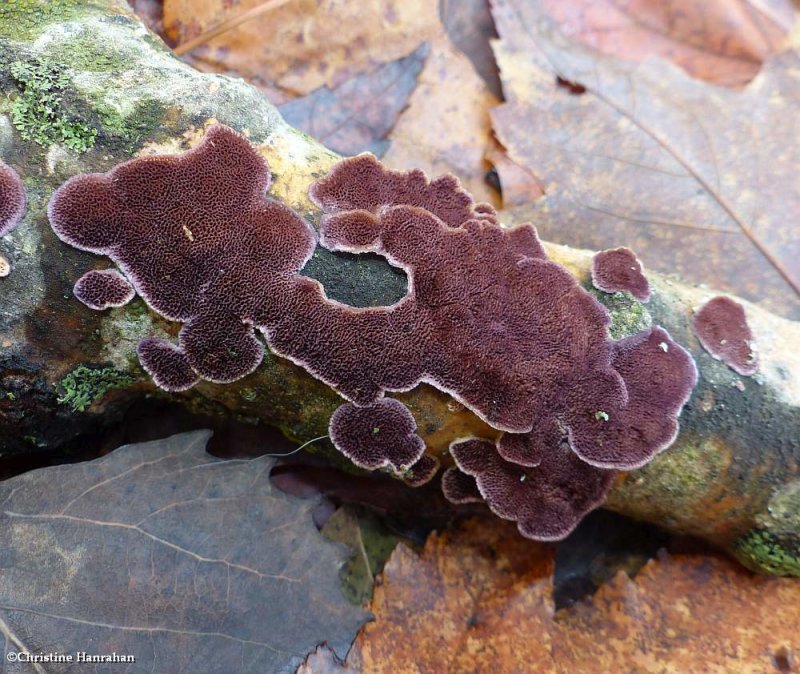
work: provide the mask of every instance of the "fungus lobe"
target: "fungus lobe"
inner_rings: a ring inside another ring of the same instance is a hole
[[[471,438],[454,442],[449,448],[459,470],[475,479],[477,487],[490,509],[500,517],[517,522],[518,528],[522,535],[528,538],[545,541],[562,539],[572,531],[583,516],[603,503],[613,480],[614,472],[593,467],[579,459],[565,442],[560,442],[544,455],[540,464],[536,468],[523,467],[504,460],[497,452],[492,441]],[[456,491],[449,482],[446,487],[443,479],[446,497],[453,501],[452,492]],[[454,472],[452,480],[458,479]]]
[[[608,293],[621,292],[628,292],[635,298],[642,302],[647,302],[650,297],[649,283],[643,273],[643,267],[633,251],[626,247],[621,247],[598,252],[593,258],[591,272],[593,284],[598,289]]]
[[[131,301],[135,295],[135,290],[124,276],[115,269],[93,270],[83,275],[76,283],[73,290],[74,295],[85,305],[95,310],[101,310],[113,307],[120,307]]]
[[[329,435],[334,445],[357,466],[372,470],[388,466],[397,473],[403,473],[423,459],[426,444],[416,433],[417,425],[412,414],[404,404],[395,399],[385,398],[369,406],[359,407],[349,403],[341,405],[330,418]],[[420,467],[420,476],[431,478],[431,464],[424,461]]]
[[[748,324],[743,305],[727,297],[717,296],[705,303],[693,316],[693,329],[704,349],[716,359],[720,360],[740,374],[746,376],[755,374],[758,369],[758,362],[755,352],[752,332]]]
[[[149,306],[164,317],[184,323],[177,348],[170,359],[149,357],[147,368],[162,388],[183,390],[191,379],[200,377],[217,382],[231,382],[253,371],[262,359],[263,347],[254,334],[254,326],[265,323],[278,314],[296,273],[311,256],[316,238],[308,224],[289,208],[265,196],[271,179],[268,167],[246,139],[225,126],[212,126],[198,146],[180,155],[137,158],[120,165],[105,174],[78,175],[55,191],[48,208],[51,226],[62,240],[80,249],[111,257]],[[149,344],[140,353],[151,354],[154,345]],[[176,371],[175,354],[184,354]],[[186,366],[197,374],[189,378]],[[180,382],[177,389],[171,387],[171,382]]]
[[[17,172],[0,159],[0,236],[4,236],[14,229],[24,214],[26,203],[26,193],[22,182]]]

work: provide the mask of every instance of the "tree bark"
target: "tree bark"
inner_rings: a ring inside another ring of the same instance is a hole
[[[178,326],[151,313],[140,299],[120,309],[93,312],[72,298],[72,285],[87,269],[108,267],[107,261],[62,244],[49,227],[45,208],[52,191],[73,174],[104,171],[135,155],[181,151],[196,141],[210,122],[219,121],[247,134],[269,163],[275,179],[270,193],[314,222],[317,215],[305,192],[315,177],[325,173],[339,157],[287,124],[257,91],[238,79],[198,73],[178,60],[119,0],[54,0],[44,4],[22,1],[0,13],[0,155],[22,175],[28,194],[28,212],[17,230],[0,241],[0,253],[13,266],[9,277],[0,278],[0,451],[4,456],[53,451],[110,420],[134,400],[160,393],[139,367],[134,348],[143,335],[176,335]],[[703,351],[690,329],[691,310],[714,293],[655,274],[648,274],[654,294],[648,305],[591,290],[611,311],[617,338],[652,324],[664,325],[674,339],[691,350],[700,369],[700,381],[681,417],[681,433],[675,444],[645,468],[619,476],[606,506],[615,511],[713,541],[759,572],[800,575],[800,356],[800,326],[743,300],[759,351],[760,373],[744,379]],[[335,392],[287,360],[269,355],[254,374],[227,386],[203,383],[176,398],[191,409],[274,425],[295,441],[325,435],[330,414],[343,401]],[[390,305],[406,293],[405,277],[381,259],[338,254],[319,248],[303,273],[321,280],[329,296],[355,306]],[[469,434],[492,438],[498,433],[441,392],[424,385],[399,396],[413,411],[430,452],[442,456],[450,441]],[[590,290],[590,252],[547,244],[548,255],[566,267]],[[55,96],[55,112],[42,112],[29,102]]]

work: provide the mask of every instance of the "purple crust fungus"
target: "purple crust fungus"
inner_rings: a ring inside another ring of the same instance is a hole
[[[457,178],[449,174],[441,176],[429,182],[424,172],[418,169],[405,172],[386,169],[372,154],[363,154],[342,161],[335,165],[327,176],[315,182],[309,190],[309,196],[330,218],[332,214],[352,212],[365,223],[369,215],[376,216],[387,208],[397,205],[407,205],[421,208],[433,214],[450,227],[458,227],[469,219],[478,218],[497,223],[496,212],[489,203],[475,203],[471,195],[462,188]]]
[[[423,455],[420,459],[411,466],[402,476],[404,483],[414,488],[423,486],[432,480],[438,471],[440,464],[439,459],[434,456],[428,455]]]
[[[454,504],[461,504],[483,502],[483,497],[478,489],[475,478],[463,472],[455,467],[450,467],[443,472],[441,484],[443,494],[447,500]]]
[[[26,196],[23,184],[18,174],[0,159],[0,236],[4,236],[14,229],[24,214],[26,203]]]
[[[598,252],[593,258],[591,272],[593,285],[600,290],[609,293],[624,291],[629,293],[635,298],[642,302],[647,302],[650,297],[649,283],[643,273],[643,267],[633,251],[626,247],[621,247]]]
[[[741,375],[747,376],[755,374],[758,369],[758,363],[754,348],[753,335],[747,322],[743,305],[727,297],[717,296],[705,303],[693,316],[693,329],[704,349],[716,359],[720,360]]]
[[[329,299],[319,281],[298,274],[316,247],[314,231],[297,213],[265,195],[271,177],[267,165],[246,139],[224,126],[214,126],[196,148],[180,155],[134,159],[105,173],[74,177],[56,191],[48,207],[51,225],[60,238],[75,247],[111,257],[146,303],[163,317],[183,323],[178,344],[150,336],[138,344],[139,360],[158,386],[171,391],[185,390],[201,379],[229,383],[251,372],[261,361],[264,347],[254,333],[260,330],[272,351],[295,362],[348,399],[329,420],[333,444],[357,465],[367,469],[389,468],[411,484],[423,484],[435,475],[439,461],[428,455],[409,409],[385,393],[410,390],[424,381],[449,394],[503,434],[497,443],[470,439],[450,447],[458,467],[444,472],[443,489],[450,500],[465,502],[482,497],[499,516],[517,520],[524,535],[548,540],[565,536],[583,514],[602,502],[615,470],[642,466],[676,437],[678,416],[697,379],[693,360],[663,329],[654,328],[613,343],[608,336],[609,314],[564,268],[549,260],[531,224],[505,230],[488,204],[476,204],[452,175],[429,181],[422,171],[390,172],[368,154],[342,161],[308,190],[312,201],[321,208],[320,244],[333,251],[378,253],[409,276],[409,294],[390,307],[354,308]],[[94,307],[109,305],[107,288],[89,297],[88,285],[100,283],[91,273],[77,284]]]
[[[583,516],[603,503],[614,478],[615,472],[596,468],[584,462],[572,452],[566,441],[554,446],[543,456],[540,464],[535,468],[525,467],[504,460],[497,452],[493,443],[487,440],[472,438],[454,442],[449,448],[459,470],[474,478],[480,493],[493,513],[505,519],[516,521],[521,534],[528,538],[545,541],[561,540],[572,531]],[[454,491],[460,497],[462,486],[444,485],[445,495],[452,501]],[[454,483],[458,474],[452,473]],[[465,498],[459,502],[468,502]]]
[[[359,467],[371,470],[388,467],[398,474],[408,470],[424,457],[425,443],[416,433],[417,425],[413,415],[402,402],[389,398],[384,398],[371,405],[362,408],[349,403],[341,405],[330,418],[329,435],[335,447]],[[421,468],[420,474],[431,471],[427,462]]]
[[[277,320],[296,273],[311,256],[316,241],[311,227],[291,209],[265,196],[272,177],[264,160],[253,150],[246,138],[219,124],[211,128],[197,147],[180,155],[138,158],[119,165],[107,173],[74,176],[55,192],[47,208],[52,228],[62,240],[80,249],[111,257],[147,304],[165,318],[183,323],[177,348],[151,339],[138,351],[144,366],[160,387],[182,391],[200,378],[222,383],[234,381],[253,371],[261,362],[264,347],[254,334],[254,326]]]
[[[532,226],[509,230],[480,219],[469,219],[459,227],[449,226],[428,211],[412,206],[389,206],[381,214],[367,249],[361,227],[354,233],[359,242],[351,247],[348,227],[333,237],[323,221],[321,237],[330,249],[359,252],[368,249],[386,257],[390,263],[407,271],[410,293],[391,307],[356,309],[328,300],[320,284],[307,278],[303,295],[297,295],[291,314],[294,320],[285,320],[268,330],[268,342],[277,353],[293,360],[358,405],[369,405],[388,391],[406,391],[424,381],[448,393],[494,427],[515,432],[528,432],[549,403],[541,393],[557,388],[577,374],[589,379],[614,377],[609,365],[610,345],[605,334],[609,320],[606,310],[561,267],[546,258]]]
[[[90,308],[97,310],[123,306],[132,300],[137,292],[124,276],[114,269],[94,270],[86,273],[75,284],[73,292],[77,299]]]
[[[199,381],[199,377],[190,365],[186,353],[176,345],[163,339],[152,337],[146,337],[140,341],[137,347],[137,354],[143,368],[153,379],[157,386],[165,390],[177,392],[189,389]]]

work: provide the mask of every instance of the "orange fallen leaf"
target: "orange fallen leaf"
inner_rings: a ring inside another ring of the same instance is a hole
[[[599,672],[629,672],[637,674],[761,674],[796,671],[800,649],[800,580],[757,577],[726,558],[693,554],[669,557],[666,553],[649,562],[633,581],[622,571],[590,599],[555,613],[552,595],[552,549],[514,536],[513,527],[472,520],[453,532],[430,537],[421,556],[402,546],[396,550],[385,569],[371,607],[377,620],[363,628],[347,660],[366,674],[420,674],[429,672],[513,674],[595,674]],[[304,671],[353,671],[310,668]]]
[[[458,530],[430,536],[420,557],[403,545],[397,548],[384,569],[382,584],[376,587],[372,608],[377,620],[364,628],[347,659],[359,660],[365,674],[420,674],[432,672],[473,673],[480,672],[493,673],[534,671],[544,674],[554,671],[549,664],[551,644],[548,636],[552,627],[552,598],[553,547],[522,539],[510,523],[469,520]]]
[[[796,671],[800,654],[800,580],[784,578],[766,578],[753,575],[726,558],[699,555],[669,556],[663,553],[659,559],[650,561],[633,581],[621,571],[611,583],[601,587],[592,599],[558,614],[553,635],[555,659],[560,672],[630,671],[639,674],[761,674]]]
[[[559,22],[564,32],[603,53],[637,61],[655,55],[671,60],[698,79],[730,86],[743,86],[756,75],[765,59],[780,51],[793,22],[794,12],[791,0],[711,0],[699,2],[689,0],[542,0],[542,7]]]
[[[264,89],[274,104],[305,94],[323,86],[333,87],[378,64],[389,62],[408,55],[439,30],[436,1],[432,0],[364,0],[356,3],[333,0],[290,0],[283,4],[270,0],[245,0],[235,3],[224,0],[164,0],[164,24],[166,33],[178,45],[233,20],[242,13],[253,12],[253,18],[225,31],[194,49],[187,59],[200,70],[236,73]],[[263,5],[269,5],[269,11],[257,12]]]
[[[797,233],[800,204],[800,116],[796,112],[800,92],[800,52],[790,49],[767,60],[761,74],[742,91],[733,91],[696,81],[668,62],[654,59],[638,64],[603,55],[565,36],[537,3],[524,0],[495,0],[492,7],[501,38],[495,45],[507,102],[492,111],[495,131],[513,160],[540,178],[545,194],[525,216],[533,218],[545,239],[597,250],[626,244],[635,250],[648,268],[677,273],[687,281],[704,282],[764,303],[782,315],[800,317],[800,238]]]

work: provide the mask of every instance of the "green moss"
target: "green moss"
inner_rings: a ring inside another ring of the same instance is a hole
[[[702,502],[718,482],[726,464],[726,452],[710,438],[699,439],[686,434],[679,442],[655,457],[653,461],[641,468],[628,474],[620,485],[609,497],[608,503],[611,508],[623,512],[627,511],[630,503],[650,504],[649,511],[660,523],[675,526],[680,522],[683,533],[694,533],[693,525],[699,520],[695,513],[696,504]]]
[[[27,62],[15,61],[10,65],[10,74],[22,91],[12,103],[11,114],[12,122],[24,140],[31,140],[42,146],[47,146],[55,142],[60,142],[76,152],[84,152],[94,146],[97,131],[84,123],[70,117],[66,112],[63,103],[64,91],[70,86],[71,80],[69,73],[61,66],[50,62],[33,59]]]
[[[86,9],[87,2],[79,0],[1,0],[0,5],[0,35],[6,37],[19,40],[29,40],[39,34],[48,23],[61,22],[70,20],[76,17],[81,9]]]
[[[737,556],[744,565],[756,572],[782,576],[800,576],[800,550],[796,544],[790,550],[778,537],[767,531],[758,529],[751,532],[737,543],[735,548]]]
[[[127,387],[137,381],[134,377],[127,373],[111,368],[92,368],[81,365],[61,379],[59,384],[64,393],[56,399],[59,404],[69,405],[76,412],[82,412],[94,402],[104,396],[109,390]]]
[[[642,303],[638,301],[629,294],[624,292],[618,292],[610,294],[598,290],[589,284],[586,289],[596,297],[609,311],[612,321],[609,331],[611,338],[616,340],[634,334],[650,327],[653,321],[649,312]]]

